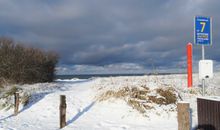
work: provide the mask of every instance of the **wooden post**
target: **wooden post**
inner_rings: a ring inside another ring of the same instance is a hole
[[[181,102],[177,104],[178,118],[178,130],[190,130],[190,112],[189,103],[183,102]]]
[[[14,103],[14,115],[17,115],[19,110],[19,93],[17,92],[15,92],[14,97],[15,102]]]
[[[66,101],[66,96],[65,95],[61,95],[60,98],[60,128],[62,128],[66,126],[66,106],[67,108]]]

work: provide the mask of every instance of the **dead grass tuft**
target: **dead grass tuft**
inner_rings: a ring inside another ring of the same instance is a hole
[[[140,112],[140,113],[144,113],[145,111],[145,107],[138,101],[134,99],[129,99],[127,103],[129,104],[127,105],[129,105],[133,108]]]
[[[164,102],[162,104],[166,105],[171,104],[175,104],[177,101],[177,95],[176,97],[175,90],[173,88],[169,87],[170,88],[162,89],[163,88],[156,89],[157,93],[164,98]]]
[[[29,101],[30,101],[31,95],[27,93],[24,93],[21,98],[21,101],[20,101],[24,106],[28,105]]]
[[[165,103],[165,99],[161,97],[158,98],[157,96],[148,96],[148,101],[151,103],[159,104],[160,105],[164,105]]]
[[[24,106],[28,104],[29,102],[29,100],[31,96],[30,94],[24,91],[20,88],[16,87],[18,86],[13,86],[9,89],[3,89],[1,94],[0,97],[0,110],[3,109],[8,110],[12,108],[13,108],[14,104],[14,96],[15,92],[19,92],[19,102],[21,102]]]
[[[104,101],[110,98],[122,98],[128,96],[130,91],[128,87],[126,87],[117,91],[109,90],[102,94],[98,97],[98,101]]]
[[[14,86],[9,90],[7,91],[5,95],[7,96],[11,96],[14,95],[15,91],[16,93],[18,89],[16,86]]]
[[[140,87],[132,87],[134,88],[125,87],[117,91],[109,90],[103,93],[98,97],[98,101],[104,101],[109,99],[112,98],[122,99],[127,102],[127,104],[141,113],[145,113],[148,110],[153,109],[155,104],[158,105],[163,105],[176,104],[177,100],[177,98],[176,91],[172,88],[171,87],[167,88],[159,88],[151,90],[147,87],[146,86],[142,86]],[[156,92],[156,94],[152,95],[153,92]]]

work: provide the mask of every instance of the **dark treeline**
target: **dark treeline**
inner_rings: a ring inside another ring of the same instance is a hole
[[[53,81],[56,63],[58,62],[58,57],[56,53],[50,52],[45,52],[41,50],[34,48],[26,47],[22,45],[17,43],[11,39],[7,38],[0,38],[0,79],[2,79],[15,83],[30,83],[45,82],[49,82]]]

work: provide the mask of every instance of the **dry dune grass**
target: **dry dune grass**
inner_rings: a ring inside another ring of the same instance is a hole
[[[27,105],[31,96],[30,93],[26,92],[22,89],[17,87],[18,86],[11,86],[4,88],[0,89],[0,110],[3,109],[8,110],[14,106],[14,96],[15,92],[19,92],[19,102],[23,105],[25,105],[23,106]]]
[[[153,109],[155,105],[165,105],[176,104],[178,98],[177,93],[172,87],[168,87],[152,89],[152,90],[149,88],[145,86],[140,86],[142,87],[135,87],[131,88],[127,87],[124,87],[116,91],[112,90],[107,90],[109,91],[104,92],[98,97],[98,101],[104,101],[112,98],[121,99],[122,99],[127,102],[127,104],[141,113],[145,113],[148,110]]]

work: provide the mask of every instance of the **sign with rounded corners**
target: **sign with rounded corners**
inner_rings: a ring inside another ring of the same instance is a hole
[[[212,43],[212,19],[211,17],[197,16],[196,16],[194,20],[194,43],[200,45],[211,45]]]

